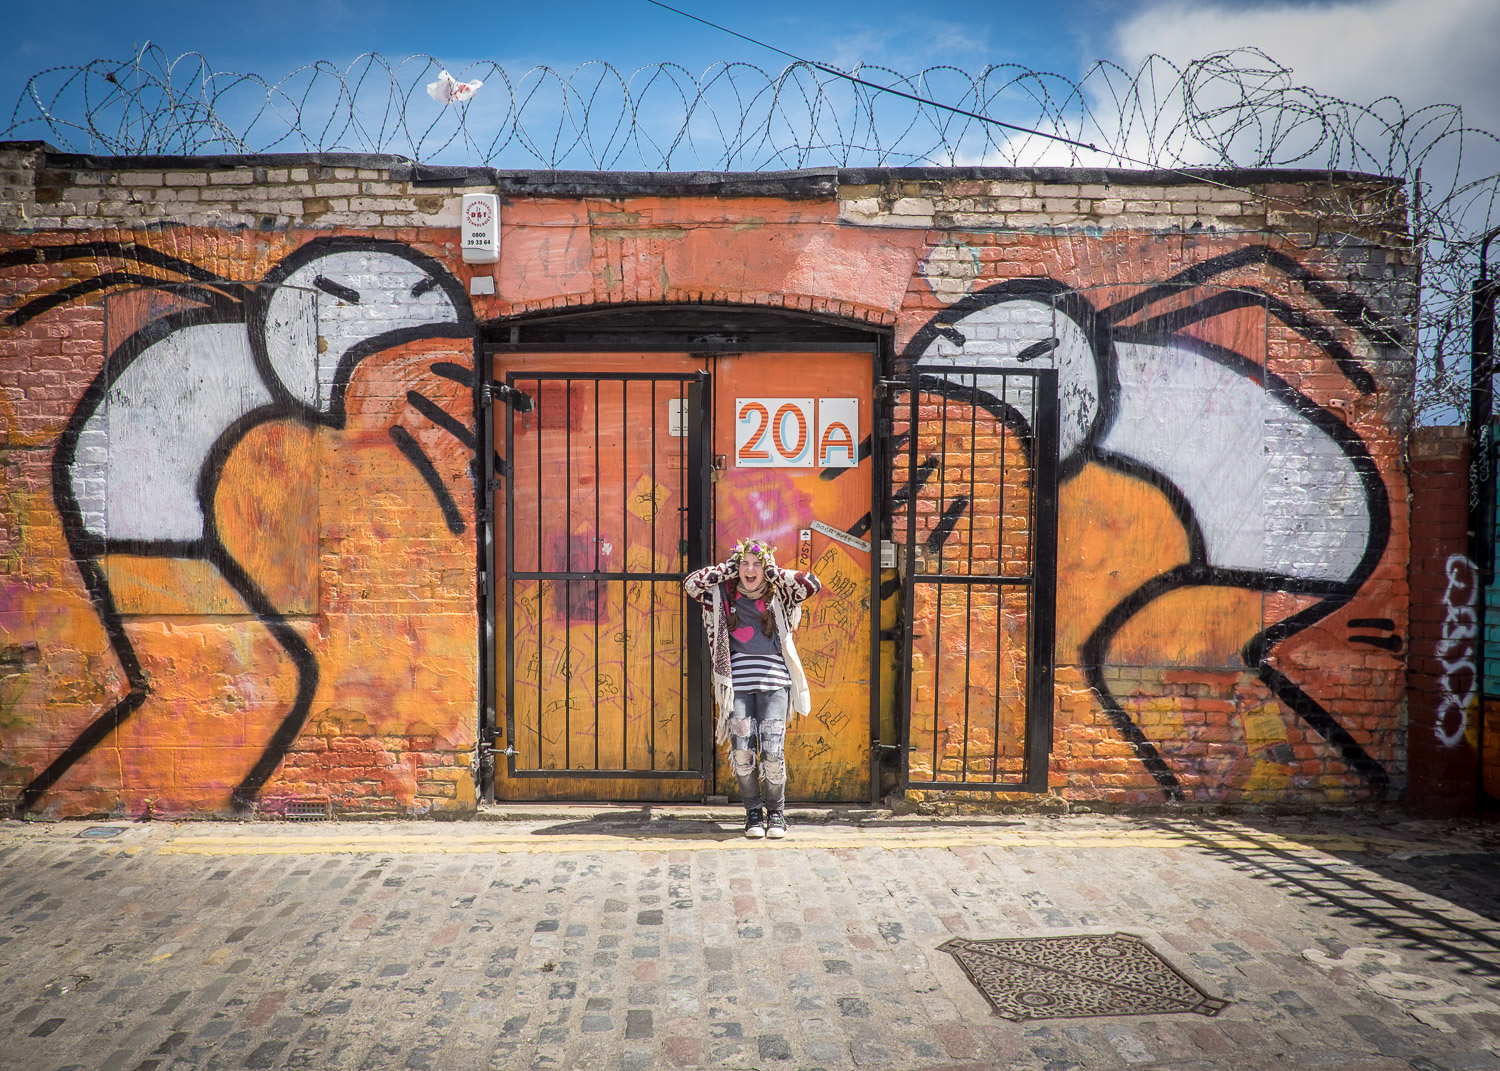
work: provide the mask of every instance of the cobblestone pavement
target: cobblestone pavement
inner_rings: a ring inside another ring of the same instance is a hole
[[[131,1071],[201,1068],[467,1069],[472,1068],[946,1068],[1499,1068],[1500,899],[1494,827],[1397,821],[1066,818],[898,819],[885,814],[804,815],[785,842],[746,842],[731,811],[574,807],[499,822],[271,824],[0,823],[0,974],[10,1001],[0,1012],[0,1065],[7,1069]],[[948,940],[1114,933],[1141,936],[1208,996],[1229,1002],[1219,1013],[1010,1020],[1000,1018],[941,945]]]

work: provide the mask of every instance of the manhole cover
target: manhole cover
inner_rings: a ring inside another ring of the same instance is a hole
[[[1105,935],[979,940],[953,939],[938,947],[952,955],[1001,1017],[1014,1020],[1187,1012],[1213,1016],[1228,1003],[1208,996],[1163,959],[1143,939],[1124,933]]]
[[[81,838],[92,839],[105,839],[114,837],[124,832],[122,827],[93,826],[83,830],[76,835]]]

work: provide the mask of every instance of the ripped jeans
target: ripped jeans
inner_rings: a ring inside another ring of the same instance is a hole
[[[789,689],[779,688],[766,691],[735,691],[733,711],[729,723],[730,764],[738,782],[741,798],[747,810],[763,806],[774,812],[784,808],[787,771],[784,754],[784,739],[790,698]],[[760,785],[764,778],[764,796]]]

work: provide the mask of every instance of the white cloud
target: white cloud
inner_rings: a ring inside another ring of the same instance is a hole
[[[1235,5],[1174,2],[1150,6],[1119,23],[1116,34],[1117,55],[1130,70],[1154,52],[1180,63],[1215,52],[1240,47],[1256,47],[1292,70],[1296,83],[1363,105],[1390,94],[1399,98],[1408,111],[1430,104],[1452,103],[1463,106],[1466,125],[1500,130],[1500,5],[1491,0],[1346,0],[1336,3]]]

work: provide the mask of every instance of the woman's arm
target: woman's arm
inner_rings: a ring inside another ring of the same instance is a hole
[[[789,605],[797,605],[821,590],[821,582],[811,571],[799,571],[777,568],[777,580]]]
[[[727,564],[721,563],[701,568],[689,574],[683,581],[686,592],[692,598],[702,603],[706,602],[710,589],[726,580],[730,574]]]

